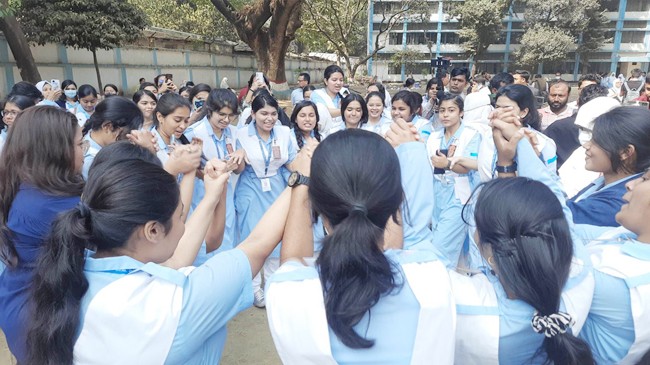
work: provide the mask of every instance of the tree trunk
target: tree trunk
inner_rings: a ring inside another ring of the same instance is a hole
[[[99,69],[97,57],[96,53],[96,49],[91,49],[91,51],[93,55],[93,59],[96,72],[97,79],[98,83],[98,92],[101,93],[102,93],[103,89],[103,85],[102,84],[100,71]]]
[[[27,41],[23,31],[18,22],[14,16],[8,16],[6,17],[0,18],[0,29],[3,32],[8,43],[20,72],[22,80],[30,82],[35,84],[41,80],[41,77]],[[0,2],[0,3],[6,10],[7,6],[7,1],[5,0]]]

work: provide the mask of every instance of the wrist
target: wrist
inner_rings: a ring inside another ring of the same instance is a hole
[[[515,161],[511,161],[510,164],[505,165],[497,164],[496,169],[497,173],[516,173],[517,171],[517,164]]]

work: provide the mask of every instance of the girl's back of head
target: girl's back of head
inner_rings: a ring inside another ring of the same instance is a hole
[[[110,166],[91,171],[79,205],[58,217],[53,224],[50,236],[37,264],[30,301],[33,319],[28,326],[27,357],[29,364],[72,364],[74,344],[80,322],[80,303],[88,288],[88,282],[84,273],[85,249],[89,248],[101,252],[107,252],[123,247],[136,230],[148,222],[158,222],[168,233],[172,216],[177,208],[179,197],[179,188],[174,178],[159,166],[140,160],[117,161]]]
[[[97,105],[94,112],[84,125],[83,132],[85,134],[92,130],[94,131],[101,130],[104,124],[109,123],[112,131],[120,130],[117,139],[124,139],[129,132],[140,128],[144,122],[144,118],[142,113],[135,103],[123,97],[117,96],[113,96],[104,100]]]
[[[557,334],[547,337],[543,333],[550,330],[543,325],[537,330],[544,340],[542,347],[551,363],[573,365],[594,364],[591,352],[586,343],[571,334],[572,319],[569,314],[560,312],[561,295],[570,273],[573,255],[573,245],[570,229],[563,212],[561,204],[551,190],[543,183],[525,178],[495,179],[483,185],[478,196],[474,212],[481,252],[498,276],[500,281],[507,293],[535,308],[536,314],[531,320],[535,323],[559,321]]]
[[[374,345],[374,340],[362,337],[353,328],[381,297],[398,286],[392,266],[382,252],[383,233],[388,220],[396,214],[401,204],[403,195],[398,157],[390,144],[376,134],[361,130],[351,129],[335,133],[323,141],[314,152],[309,195],[313,210],[322,217],[331,230],[323,242],[323,248],[317,262],[321,275],[328,324],[340,340],[347,346],[353,348],[368,348]]]

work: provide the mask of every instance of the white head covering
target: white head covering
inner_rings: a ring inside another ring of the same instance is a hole
[[[588,102],[581,106],[576,117],[575,124],[580,127],[581,127],[579,137],[581,144],[585,143],[591,139],[591,133],[593,129],[595,119],[601,115],[617,107],[621,106],[620,102],[615,99],[608,97],[598,97]]]
[[[42,93],[45,85],[49,84],[49,82],[44,80],[43,80],[41,81],[40,81],[35,85],[38,90]]]
[[[224,89],[228,89],[230,88],[228,84],[228,79],[229,78],[225,77],[221,80],[220,87],[220,88]]]
[[[474,92],[467,95],[464,101],[464,111],[463,122],[468,123],[479,123],[488,124],[488,116],[493,109],[489,95],[482,92]]]

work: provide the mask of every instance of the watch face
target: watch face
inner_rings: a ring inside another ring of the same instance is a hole
[[[299,176],[297,172],[292,172],[294,173],[291,173],[288,179],[288,184],[289,186],[293,186],[297,183],[298,177]]]

